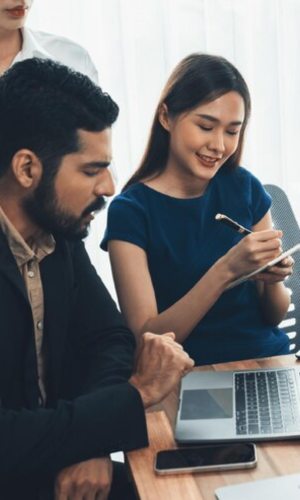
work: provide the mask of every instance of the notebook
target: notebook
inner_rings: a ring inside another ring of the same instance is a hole
[[[285,499],[290,500],[299,500],[300,496],[300,474],[294,474],[292,475],[282,476],[269,479],[236,485],[223,487],[216,490],[215,495],[218,500],[281,500]]]
[[[279,263],[284,259],[289,256],[294,254],[296,252],[300,251],[300,244],[298,244],[287,250],[279,256],[276,258],[268,262],[268,263],[252,272],[239,278],[234,281],[229,285],[228,285],[226,289],[228,290],[242,283],[252,277],[264,271],[267,271],[269,268],[274,266]]]
[[[260,441],[300,438],[300,402],[299,367],[282,368],[233,371],[204,371],[192,372],[182,379],[175,431],[175,438],[178,443],[201,443],[235,441]]]

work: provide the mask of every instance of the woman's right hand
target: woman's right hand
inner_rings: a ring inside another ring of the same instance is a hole
[[[237,244],[233,247],[219,260],[219,264],[224,265],[229,273],[230,281],[252,272],[261,267],[282,253],[282,243],[281,241],[282,231],[271,229],[254,232],[245,237]]]

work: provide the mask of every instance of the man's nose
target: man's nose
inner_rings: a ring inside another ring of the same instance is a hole
[[[112,175],[109,169],[105,169],[105,175],[102,175],[100,180],[99,180],[95,186],[95,195],[98,196],[113,196],[115,193],[115,187]]]

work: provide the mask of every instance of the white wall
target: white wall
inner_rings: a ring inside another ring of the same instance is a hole
[[[120,188],[136,166],[144,148],[154,109],[163,85],[168,75],[178,61],[191,52],[202,51],[225,56],[238,67],[249,84],[253,103],[253,110],[244,157],[244,164],[265,183],[277,183],[286,189],[300,220],[300,175],[298,147],[300,136],[299,90],[300,86],[299,28],[300,24],[300,0],[35,0],[28,23],[31,27],[64,35],[79,42],[88,49],[98,69],[101,86],[112,95],[121,107],[120,117],[114,131],[114,148]],[[107,257],[97,248],[105,223],[105,217],[103,213],[87,242],[88,249],[93,261],[111,290],[112,286]]]

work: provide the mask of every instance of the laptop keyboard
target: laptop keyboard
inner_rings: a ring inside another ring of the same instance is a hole
[[[286,370],[264,371],[240,373],[235,373],[236,415],[236,432],[238,435],[253,434],[280,434],[300,431],[299,401],[295,378],[295,372],[288,369]]]

